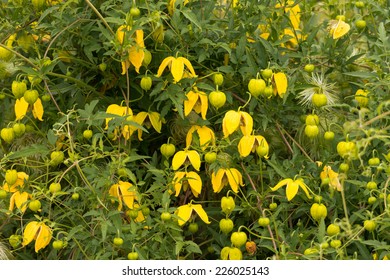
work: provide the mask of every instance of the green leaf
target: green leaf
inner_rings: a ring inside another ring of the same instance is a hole
[[[16,159],[28,157],[38,155],[44,156],[48,154],[49,154],[50,150],[45,146],[40,144],[33,144],[33,145],[26,147],[18,151],[12,153],[7,157],[12,160]]]
[[[365,79],[373,78],[377,78],[379,76],[376,73],[363,71],[355,71],[353,72],[347,72],[343,73],[344,75],[354,77]]]
[[[194,24],[201,30],[202,30],[202,28],[195,15],[191,10],[187,9],[182,9],[181,12],[188,20]]]

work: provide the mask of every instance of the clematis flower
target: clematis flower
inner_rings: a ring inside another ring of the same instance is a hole
[[[30,194],[26,192],[25,192],[18,191],[14,192],[10,199],[10,203],[9,210],[13,212],[15,205],[23,214],[26,210],[28,205],[27,200],[32,197],[31,196]]]
[[[176,198],[178,195],[183,187],[185,191],[188,186],[190,186],[192,192],[195,197],[198,197],[201,191],[202,187],[202,181],[200,177],[197,173],[192,171],[188,172],[178,171],[180,172],[176,172],[173,180],[174,188],[176,193],[175,194]]]
[[[183,57],[178,57],[176,58],[172,56],[169,56],[162,61],[161,65],[160,65],[157,73],[157,77],[160,77],[167,66],[169,67],[173,77],[175,83],[180,81],[183,77],[184,73],[185,73],[184,66],[188,66],[187,67],[190,72],[189,77],[194,77],[198,76],[196,75],[191,63],[189,60]]]
[[[257,147],[263,147],[265,148],[267,152],[265,156],[263,157],[268,158],[268,154],[269,146],[266,140],[263,136],[259,135],[244,135],[240,140],[238,145],[238,149],[241,156],[244,157],[248,156],[251,152],[255,152]]]
[[[275,8],[282,8],[284,9],[284,13],[287,14],[289,19],[290,19],[291,25],[292,25],[294,29],[298,29],[300,24],[300,16],[301,10],[299,4],[295,4],[293,0],[289,0],[285,3],[287,4],[282,6],[280,3],[279,3],[275,5]]]
[[[298,98],[300,99],[299,103],[305,106],[311,107],[315,107],[312,101],[315,94],[324,94],[327,100],[327,104],[330,105],[337,103],[337,97],[334,83],[327,83],[327,79],[323,73],[320,74],[314,73],[310,76],[304,76],[307,83],[312,86],[302,91],[298,94]]]
[[[176,7],[176,1],[178,0],[168,0],[168,6],[167,6],[169,14],[172,16]],[[188,5],[189,0],[185,0],[183,1],[183,5],[184,7],[187,3]]]
[[[211,223],[208,218],[208,216],[204,209],[203,209],[202,205],[189,203],[190,204],[183,205],[178,207],[175,213],[179,218],[178,221],[179,226],[183,226],[191,217],[193,211],[195,211],[198,215],[205,223],[209,224]]]
[[[126,106],[121,106],[116,104],[112,104],[107,107],[106,112],[106,113],[121,116],[128,116],[128,120],[132,120],[133,118],[133,113],[131,109]],[[122,130],[122,135],[127,141],[135,130],[134,128],[128,125],[125,125]],[[113,118],[110,117],[105,119],[106,125],[105,129],[108,129],[108,125],[109,123]],[[114,131],[115,137],[114,139],[116,139],[118,135],[118,129],[117,127]]]
[[[17,172],[17,178],[16,182],[12,185],[10,186],[6,183],[3,185],[3,189],[8,192],[14,193],[14,192],[18,191],[19,188],[23,188],[25,183],[25,181],[27,181],[29,177],[25,172]]]
[[[311,198],[311,195],[309,194],[309,190],[308,186],[304,183],[303,179],[299,178],[295,180],[294,180],[290,178],[286,178],[288,179],[284,179],[278,183],[275,187],[271,188],[272,191],[275,191],[282,187],[286,185],[286,196],[289,202],[290,201],[296,196],[296,195],[300,187],[303,190],[308,198]]]
[[[215,135],[213,131],[209,128],[206,126],[201,126],[195,125],[191,127],[187,133],[186,140],[186,147],[188,148],[191,144],[193,140],[193,133],[195,133],[196,132],[199,138],[199,144],[203,151],[204,150],[208,147],[209,144],[215,145]]]
[[[142,212],[141,210],[136,211],[138,212],[138,216],[133,220],[136,222],[141,222],[145,221],[145,217]],[[140,205],[136,202],[134,202],[134,208],[132,209],[136,210],[140,208]]]
[[[201,113],[202,119],[206,120],[206,115],[208,107],[208,99],[207,95],[203,92],[195,90],[196,91],[190,91],[186,94],[187,100],[184,101],[184,116],[188,116],[193,109],[197,114]]]
[[[228,184],[229,184],[232,190],[237,194],[239,186],[244,186],[242,175],[237,169],[233,168],[221,168],[215,173],[214,171],[212,174],[212,183],[213,189],[215,193],[219,193],[222,189],[222,188]]]
[[[287,77],[284,73],[280,72],[276,73],[275,73],[272,78],[273,82],[274,95],[278,94],[279,95],[282,99],[287,91],[288,83]]]
[[[160,114],[156,112],[140,112],[134,117],[134,121],[141,125],[145,125],[148,129],[152,126],[158,133],[161,133],[162,122],[160,116]],[[142,129],[138,129],[138,137],[141,142],[142,140]]]
[[[341,19],[339,20],[331,20],[329,24],[329,32],[333,39],[337,39],[345,35],[349,32],[350,28],[350,25],[342,20]]]
[[[123,207],[123,203],[130,209],[134,209],[134,202],[135,200],[139,201],[138,195],[136,191],[134,186],[131,183],[127,182],[120,181],[116,184],[112,185],[109,191],[109,195],[113,197],[117,198],[119,203],[118,208],[120,212]]]
[[[339,175],[337,172],[333,171],[331,167],[329,166],[324,166],[323,170],[320,174],[320,177],[322,181],[329,181],[328,185],[334,189],[338,191],[340,191],[342,190],[342,186],[339,180]]]
[[[32,110],[32,111],[34,118],[39,119],[37,120],[43,121],[42,117],[44,112],[42,102],[40,98],[39,97],[33,105],[28,104],[25,100],[24,97],[20,97],[22,98],[16,100],[14,110],[15,110],[16,120],[20,120],[23,119],[26,114],[28,110]]]
[[[197,152],[193,150],[189,150],[185,149],[185,150],[177,152],[174,156],[172,160],[172,166],[173,170],[177,170],[178,168],[184,164],[188,165],[188,160],[194,168],[198,171],[199,171],[201,163],[200,156]]]
[[[243,135],[249,135],[252,133],[253,125],[253,119],[248,113],[240,111],[229,110],[225,115],[222,122],[224,138],[226,138],[231,134],[237,130],[239,128],[240,128]]]
[[[21,245],[26,246],[34,240],[35,240],[35,251],[36,253],[40,250],[46,247],[50,242],[52,238],[52,231],[50,227],[48,226],[43,222],[31,221],[33,222],[28,223],[25,228],[23,234],[23,241]]]

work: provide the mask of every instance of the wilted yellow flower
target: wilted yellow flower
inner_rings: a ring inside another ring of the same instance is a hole
[[[196,132],[198,136],[199,140],[199,144],[203,151],[204,150],[208,147],[209,144],[215,145],[215,135],[213,131],[209,128],[206,126],[201,126],[195,125],[191,127],[187,133],[186,140],[186,145],[187,149],[191,144],[193,139],[193,133]]]
[[[287,77],[284,73],[280,72],[273,74],[273,81],[274,91],[274,95],[278,94],[279,95],[282,99],[287,91],[288,83]]]
[[[161,133],[162,122],[160,116],[161,115],[157,112],[140,112],[134,117],[134,121],[137,123],[141,125],[145,125],[148,129],[152,127],[159,133]],[[138,128],[138,138],[141,142],[142,140],[142,129]]]
[[[189,60],[183,57],[178,57],[176,58],[172,56],[169,56],[162,61],[161,65],[160,65],[157,73],[157,77],[160,77],[167,66],[169,67],[173,77],[175,83],[180,81],[183,77],[184,73],[185,73],[184,66],[188,66],[187,67],[190,72],[189,76],[192,77],[196,77],[196,75],[191,63]]]
[[[286,178],[288,179],[284,179],[278,183],[275,187],[271,188],[272,191],[275,191],[282,187],[286,185],[286,196],[288,200],[289,201],[293,199],[296,195],[298,191],[299,187],[303,190],[308,198],[311,198],[311,195],[309,194],[309,190],[308,186],[304,183],[303,179],[299,178],[295,180],[294,180],[290,178]]]
[[[257,147],[263,147],[265,148],[267,152],[265,156],[263,157],[268,158],[268,154],[269,146],[266,140],[263,136],[259,135],[244,135],[240,140],[238,145],[238,149],[241,156],[244,157],[248,156],[251,152],[255,152]]]
[[[117,198],[119,203],[118,208],[120,212],[123,207],[123,201],[129,209],[134,209],[134,202],[135,200],[139,201],[138,195],[136,189],[131,183],[122,181],[120,181],[116,184],[112,185],[109,191],[109,193],[112,197],[116,197]]]
[[[26,192],[17,191],[15,192],[14,192],[10,199],[10,203],[9,210],[12,211],[13,211],[15,206],[23,213],[26,211],[28,204],[27,202],[30,197],[31,199],[31,195],[30,194]]]
[[[183,205],[178,207],[175,213],[178,217],[178,222],[179,226],[183,226],[191,217],[193,211],[195,211],[198,215],[205,223],[210,224],[211,222],[209,221],[207,213],[203,209],[202,205],[189,203],[190,204]]]
[[[173,170],[177,170],[178,168],[184,164],[188,164],[185,162],[188,160],[194,168],[198,171],[199,171],[201,163],[200,156],[195,150],[189,150],[185,149],[187,150],[177,152],[174,156],[172,160],[172,166]]]
[[[24,97],[20,97],[22,98],[16,100],[14,111],[15,109],[16,120],[21,120],[26,114],[29,109],[31,109],[34,117],[35,118],[41,121],[43,121],[42,117],[44,112],[42,102],[40,98],[38,98],[34,104],[30,105],[25,101]]]
[[[329,24],[329,32],[333,39],[337,39],[347,34],[350,29],[350,25],[342,20],[341,19],[339,20],[331,20]]]
[[[237,130],[239,128],[240,128],[243,135],[249,135],[252,133],[253,125],[253,119],[248,113],[240,111],[229,110],[225,115],[222,122],[224,138],[226,138],[231,134]]]
[[[334,189],[338,190],[336,191],[340,191],[342,190],[342,186],[339,180],[339,175],[337,172],[333,171],[331,167],[329,166],[325,166],[320,174],[320,177],[322,181],[326,180],[330,180],[329,181],[328,185]]]
[[[35,242],[35,251],[36,253],[41,249],[45,248],[50,242],[52,238],[52,231],[50,227],[49,227],[43,222],[31,221],[33,222],[28,223],[25,228],[23,234],[23,240],[22,245],[25,246],[32,242],[33,240],[37,240]]]
[[[232,190],[237,194],[239,186],[244,186],[242,175],[237,169],[233,168],[221,168],[215,173],[214,171],[212,174],[212,183],[213,189],[215,193],[219,193],[222,189],[222,188],[228,184],[229,184]]]
[[[175,196],[178,196],[182,188],[183,187],[185,191],[187,187],[190,186],[192,192],[195,197],[198,197],[201,191],[202,187],[202,181],[200,177],[197,173],[192,171],[188,172],[178,171],[180,172],[176,172],[173,181],[175,192]]]
[[[193,109],[197,114],[201,113],[202,119],[206,120],[206,116],[208,108],[208,99],[207,95],[203,92],[197,90],[193,91],[191,90],[186,94],[187,100],[184,101],[184,116],[188,116]]]
[[[25,183],[25,181],[27,181],[29,177],[25,172],[17,172],[17,179],[16,181],[13,185],[9,186],[6,182],[3,186],[3,188],[5,191],[13,193],[19,190],[19,188],[23,188]]]

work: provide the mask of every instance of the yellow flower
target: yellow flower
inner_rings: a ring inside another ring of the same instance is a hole
[[[240,140],[238,145],[238,149],[241,156],[244,157],[248,156],[251,152],[255,152],[257,147],[263,147],[265,148],[267,152],[265,156],[263,157],[268,158],[268,154],[269,146],[266,140],[263,136],[259,135],[244,135]]]
[[[44,112],[42,102],[40,98],[38,98],[34,104],[30,106],[25,100],[24,97],[20,97],[22,98],[16,100],[14,111],[15,109],[16,120],[21,120],[26,114],[29,109],[29,108],[33,110],[32,111],[34,118],[39,119],[37,120],[43,121],[42,117]]]
[[[243,256],[241,251],[239,248],[233,247],[224,247],[221,251],[220,255],[222,260],[242,260]]]
[[[117,184],[112,185],[109,191],[109,193],[112,197],[116,197],[117,198],[119,203],[118,208],[120,212],[123,207],[123,202],[129,209],[133,209],[134,207],[134,201],[137,200],[138,202],[138,196],[135,188],[131,183],[127,182],[119,181],[119,183]]]
[[[280,72],[275,74],[274,73],[273,77],[274,95],[278,94],[279,95],[282,99],[287,91],[288,83],[287,77],[284,73]]]
[[[24,230],[23,235],[23,240],[22,245],[25,246],[32,242],[33,240],[37,240],[35,242],[35,251],[36,253],[41,249],[45,248],[50,242],[52,238],[52,229],[45,224],[46,223],[34,221],[29,223],[28,223]]]
[[[333,39],[337,39],[347,34],[350,29],[350,25],[340,19],[341,20],[334,20],[330,21],[329,26],[329,32]]]
[[[3,189],[8,192],[14,193],[14,192],[18,191],[18,188],[23,188],[25,183],[25,181],[27,181],[29,177],[25,172],[17,172],[17,180],[14,184],[10,186],[6,183],[3,185]]]
[[[148,129],[152,126],[158,133],[161,133],[162,122],[160,116],[160,114],[156,112],[140,112],[134,117],[134,121],[141,125],[145,125]],[[142,129],[138,128],[138,137],[141,142],[142,140]]]
[[[208,107],[208,99],[207,95],[203,92],[201,92],[196,90],[194,91],[190,91],[186,94],[187,100],[184,101],[184,116],[188,116],[193,109],[197,114],[201,113],[202,119],[206,120],[206,115]]]
[[[239,185],[244,186],[242,175],[237,169],[233,168],[221,168],[216,172],[218,173],[213,172],[212,175],[212,183],[213,189],[215,193],[219,193],[222,189],[222,188],[228,184],[229,184],[232,190],[236,193],[238,192]]]
[[[286,185],[286,196],[289,202],[290,201],[296,196],[296,195],[300,186],[308,198],[311,198],[311,195],[309,194],[309,190],[308,186],[304,183],[303,179],[299,178],[295,180],[294,180],[290,178],[286,178],[288,179],[284,179],[278,183],[275,187],[271,188],[272,191],[275,191],[282,187]]]
[[[199,140],[199,144],[203,151],[207,148],[209,144],[215,145],[215,135],[213,131],[209,128],[206,126],[201,126],[195,125],[191,127],[187,133],[186,140],[186,147],[188,148],[191,144],[193,140],[193,133],[196,132],[198,136]]]
[[[239,111],[229,110],[225,115],[222,122],[224,138],[226,138],[231,134],[237,130],[239,128],[240,128],[243,135],[249,135],[252,133],[253,125],[253,119],[248,113]]]
[[[337,172],[333,171],[331,167],[329,166],[325,166],[320,174],[321,181],[322,180],[329,179],[329,181],[328,185],[334,189],[338,190],[336,191],[341,191],[342,187],[340,182],[339,179],[339,175]]]
[[[138,208],[138,216],[133,220],[136,222],[141,222],[145,221],[145,217],[142,212],[139,208],[140,208],[140,205],[136,202],[134,202],[134,207],[133,209],[137,210]]]
[[[179,226],[183,226],[191,217],[193,211],[195,211],[198,215],[205,223],[210,224],[211,222],[209,221],[207,213],[206,213],[203,208],[200,204],[196,204],[188,203],[190,204],[183,205],[177,208],[177,209],[175,214],[179,217],[178,222]]]
[[[300,20],[300,14],[301,10],[299,5],[294,3],[294,1],[293,0],[289,0],[285,3],[288,5],[283,6],[284,10],[285,13],[287,14],[294,29],[298,29],[299,28]],[[275,8],[282,8],[282,5],[278,3],[278,4],[275,5]]]
[[[194,70],[189,60],[183,57],[180,57],[176,58],[172,56],[169,56],[162,61],[161,65],[160,65],[157,73],[157,77],[160,77],[167,66],[170,68],[175,83],[180,81],[182,79],[185,72],[184,69],[184,65],[185,67],[186,65],[190,72],[189,77],[196,77],[195,71]]]
[[[200,156],[197,151],[191,150],[189,150],[185,149],[187,150],[177,152],[174,156],[172,160],[172,166],[173,170],[177,170],[178,168],[184,164],[188,164],[185,162],[188,160],[194,168],[198,171],[199,171],[201,163]]]
[[[182,187],[183,187],[185,191],[188,186],[189,185],[194,196],[198,197],[201,191],[202,185],[202,181],[200,177],[197,173],[192,171],[190,172],[186,172],[178,171],[180,172],[176,172],[173,181],[174,186],[175,190],[175,194],[176,198],[178,196],[180,192]]]
[[[107,114],[111,114],[121,116],[128,116],[128,120],[132,120],[133,113],[131,109],[125,106],[121,106],[116,104],[112,104],[107,107],[106,112]],[[125,125],[122,130],[122,134],[123,136],[126,140],[130,138],[135,129],[129,126],[130,125]],[[110,117],[105,119],[106,125],[105,129],[108,129],[108,126],[109,122],[114,118]],[[118,128],[117,127],[114,131],[115,137],[116,140],[118,132]]]
[[[32,197],[31,196],[29,193],[25,192],[15,191],[17,192],[14,192],[10,199],[10,203],[9,210],[13,212],[15,205],[23,214],[26,210],[28,205],[27,200]]]
[[[174,12],[176,4],[176,0],[168,0],[168,4],[167,6],[169,14],[172,16]],[[188,0],[184,0],[183,3],[184,6],[190,1]]]

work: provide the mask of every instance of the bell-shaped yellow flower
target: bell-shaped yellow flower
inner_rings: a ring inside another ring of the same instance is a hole
[[[342,186],[339,179],[339,175],[337,172],[333,171],[331,167],[329,166],[325,166],[320,174],[321,181],[322,180],[329,179],[329,181],[328,185],[334,189],[338,191],[340,191],[342,190]]]
[[[24,187],[25,181],[27,181],[29,177],[25,172],[17,172],[17,178],[16,182],[13,185],[9,186],[6,182],[3,186],[3,188],[5,191],[13,193],[19,190],[19,189]]]
[[[192,192],[195,197],[198,197],[201,191],[202,187],[202,181],[200,177],[197,173],[192,171],[188,172],[178,171],[180,172],[176,172],[173,181],[175,191],[175,195],[176,197],[179,195],[182,188],[186,189],[186,187],[190,186]]]
[[[178,207],[175,213],[178,217],[178,222],[179,226],[183,226],[191,217],[193,211],[195,211],[198,215],[205,223],[209,224],[211,223],[208,218],[208,216],[204,209],[203,209],[202,205],[189,203],[190,204],[183,205]]]
[[[206,120],[206,116],[208,108],[208,99],[207,95],[203,92],[195,90],[196,91],[190,91],[186,94],[187,100],[184,101],[184,116],[188,116],[193,109],[197,114],[201,113],[202,119]]]
[[[244,186],[242,175],[237,169],[233,168],[221,168],[215,173],[214,171],[212,174],[212,183],[213,189],[215,193],[219,193],[222,189],[222,188],[228,184],[229,184],[232,190],[237,194],[239,186]]]
[[[224,138],[226,138],[231,134],[237,130],[239,128],[240,128],[243,135],[249,135],[252,133],[253,125],[253,119],[248,113],[240,111],[229,110],[225,115],[222,122]]]
[[[187,133],[186,140],[186,145],[187,149],[192,143],[193,139],[193,133],[197,133],[199,140],[199,144],[203,151],[204,150],[209,146],[209,144],[215,145],[215,135],[213,131],[209,128],[206,126],[201,126],[195,125],[191,127]]]
[[[25,228],[23,234],[23,241],[21,245],[26,246],[34,240],[35,240],[35,251],[36,253],[40,250],[46,247],[50,242],[52,238],[52,231],[50,227],[48,226],[43,222],[31,221],[33,222],[28,223]]]
[[[238,146],[238,150],[241,156],[244,157],[248,156],[251,152],[255,152],[257,147],[263,147],[265,148],[267,152],[265,156],[263,157],[268,158],[268,154],[269,146],[266,140],[263,136],[259,135],[244,135],[240,140]]]
[[[300,187],[303,190],[308,198],[311,198],[311,195],[309,194],[309,190],[308,186],[304,183],[303,179],[299,178],[295,180],[294,180],[290,178],[286,178],[288,179],[284,179],[278,183],[275,187],[271,188],[272,191],[275,191],[282,187],[286,185],[286,196],[289,202],[290,201],[296,196],[296,195]]]
[[[110,196],[117,198],[118,200],[119,205],[118,206],[118,210],[121,211],[123,207],[123,203],[130,209],[134,209],[134,202],[135,200],[139,201],[138,195],[136,189],[131,183],[122,181],[120,181],[116,184],[112,185],[109,191]]]
[[[158,133],[161,133],[162,122],[161,119],[160,114],[156,112],[140,112],[134,117],[134,121],[141,125],[145,125],[148,129],[152,126]],[[141,142],[142,140],[142,129],[137,129],[138,131],[138,138]]]
[[[16,100],[14,111],[15,109],[16,120],[20,120],[23,119],[29,109],[31,109],[34,117],[35,118],[41,121],[43,121],[42,117],[44,112],[42,102],[40,98],[38,98],[34,104],[30,105],[25,101],[24,97],[20,97],[22,98]]]
[[[128,116],[129,119],[132,119],[133,115],[133,113],[131,109],[126,106],[121,106],[116,104],[112,104],[107,107],[106,112],[106,113],[121,116]],[[130,138],[135,129],[129,126],[130,125],[125,125],[122,130],[122,134],[123,136],[126,140]],[[109,122],[114,118],[110,117],[105,119],[106,126],[105,129],[108,129]],[[117,127],[114,131],[115,137],[114,139],[116,139],[118,135],[118,129]]]
[[[278,94],[279,96],[279,97],[283,98],[287,91],[288,83],[287,77],[284,73],[280,72],[276,73],[275,73],[272,78],[273,80],[274,91],[274,95]]]
[[[26,211],[28,204],[27,202],[30,197],[31,199],[31,195],[30,194],[26,192],[17,191],[15,192],[14,192],[10,199],[10,203],[9,210],[12,211],[13,211],[15,206],[23,213]]]
[[[187,150],[180,151],[175,154],[172,160],[172,166],[173,170],[176,170],[184,164],[188,164],[185,162],[188,160],[194,168],[198,171],[199,171],[201,164],[200,156],[197,151],[193,150],[189,150],[185,149]]]
[[[162,61],[161,65],[160,65],[157,73],[157,77],[160,77],[167,66],[169,67],[173,77],[175,83],[180,81],[183,77],[184,73],[185,73],[184,66],[186,66],[190,72],[189,77],[196,77],[196,75],[191,63],[189,60],[183,57],[178,57],[176,58],[172,56],[169,56]]]

